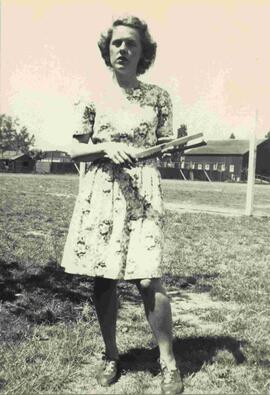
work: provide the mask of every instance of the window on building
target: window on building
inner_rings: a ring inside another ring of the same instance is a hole
[[[183,160],[181,163],[181,169],[184,169],[185,167],[185,162]]]
[[[213,170],[218,170],[218,163],[214,163],[213,166]]]
[[[232,164],[230,164],[229,171],[232,173],[234,173],[234,165]]]
[[[191,162],[191,168],[194,169],[195,169],[195,163]]]
[[[209,164],[205,164],[204,167],[205,170],[210,170],[210,165]]]
[[[198,163],[198,170],[202,170],[202,164],[200,163]]]
[[[225,163],[222,163],[221,166],[221,171],[225,171],[226,169]]]

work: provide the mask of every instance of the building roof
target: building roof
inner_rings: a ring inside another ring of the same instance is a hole
[[[56,159],[63,158],[70,158],[70,156],[65,151],[53,150],[47,150],[42,152],[42,158],[52,158]]]
[[[30,156],[19,151],[3,151],[5,152],[0,152],[0,161],[1,159],[8,160],[14,160],[26,155],[26,156],[30,158]]]
[[[208,140],[206,146],[204,146],[188,150],[185,153],[186,157],[188,155],[243,155],[249,151],[249,140],[228,139],[226,140]],[[265,139],[261,140],[257,140],[257,146],[261,144],[267,140]]]

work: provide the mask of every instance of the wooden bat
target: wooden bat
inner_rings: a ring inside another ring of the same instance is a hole
[[[205,145],[207,144],[203,141],[199,143],[192,146],[188,146],[180,147],[182,146],[188,142],[203,136],[203,134],[201,133],[183,137],[172,140],[166,143],[163,143],[153,147],[146,149],[135,154],[135,158],[138,160],[148,159],[149,158],[157,156],[163,153],[168,150],[178,151],[178,150],[182,151],[190,148],[194,148],[200,146]]]
[[[161,144],[138,151],[134,156],[137,161],[142,161],[146,159],[156,157],[163,154],[170,149],[170,152],[179,151],[183,151],[188,149],[206,145],[206,142],[202,141],[196,144],[190,145],[184,145],[188,142],[196,139],[203,136],[201,132],[193,135],[181,137],[181,138],[174,139],[168,142],[162,143]],[[89,134],[75,134],[73,137],[77,139],[78,141],[82,142],[87,143],[89,139]],[[97,153],[95,158],[90,161],[103,160],[108,160],[104,154]],[[82,161],[88,161],[81,159],[88,155],[82,155],[82,157],[75,160],[79,162]],[[94,157],[94,155],[91,156]]]

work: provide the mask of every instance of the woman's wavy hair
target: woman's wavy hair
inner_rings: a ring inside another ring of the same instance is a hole
[[[133,16],[130,16],[117,19],[113,22],[112,26],[105,34],[101,34],[100,40],[98,42],[98,46],[100,50],[103,59],[108,67],[111,67],[109,51],[109,47],[113,32],[113,28],[117,26],[127,26],[138,30],[140,36],[142,47],[142,54],[141,58],[138,63],[137,70],[137,75],[142,74],[152,65],[155,59],[157,44],[153,40],[148,30],[147,24],[138,18]]]

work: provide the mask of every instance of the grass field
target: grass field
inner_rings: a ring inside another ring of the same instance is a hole
[[[239,212],[241,215],[245,210],[247,185],[243,183],[238,184],[221,182],[189,182],[181,181],[163,180],[163,184],[165,195],[165,200],[169,203],[177,203],[184,207],[198,207],[207,209],[214,208],[224,210]],[[254,190],[254,214],[263,215],[270,215],[270,185],[256,184]]]
[[[62,176],[12,175],[2,174],[0,178],[1,184],[1,206],[0,325],[0,391],[5,394],[55,393],[90,394],[115,393],[130,394],[159,393],[160,379],[157,362],[157,349],[145,319],[140,299],[136,290],[132,285],[123,282],[119,283],[119,301],[118,342],[121,355],[122,378],[116,384],[105,390],[96,385],[93,374],[102,345],[97,322],[92,304],[92,280],[86,277],[64,274],[59,264],[78,186],[78,178],[74,176]],[[178,213],[168,209],[166,227],[165,272],[164,281],[171,297],[174,316],[174,345],[178,363],[184,379],[186,394],[240,394],[270,394],[269,368],[270,364],[269,318],[269,266],[270,256],[269,225],[270,219],[266,216],[253,217],[212,215],[205,213]],[[218,207],[241,208],[245,200],[245,185],[211,183],[188,183],[172,181],[163,181],[165,202],[183,205],[206,205]],[[255,199],[256,209],[269,215],[270,199],[270,186],[257,185]]]

